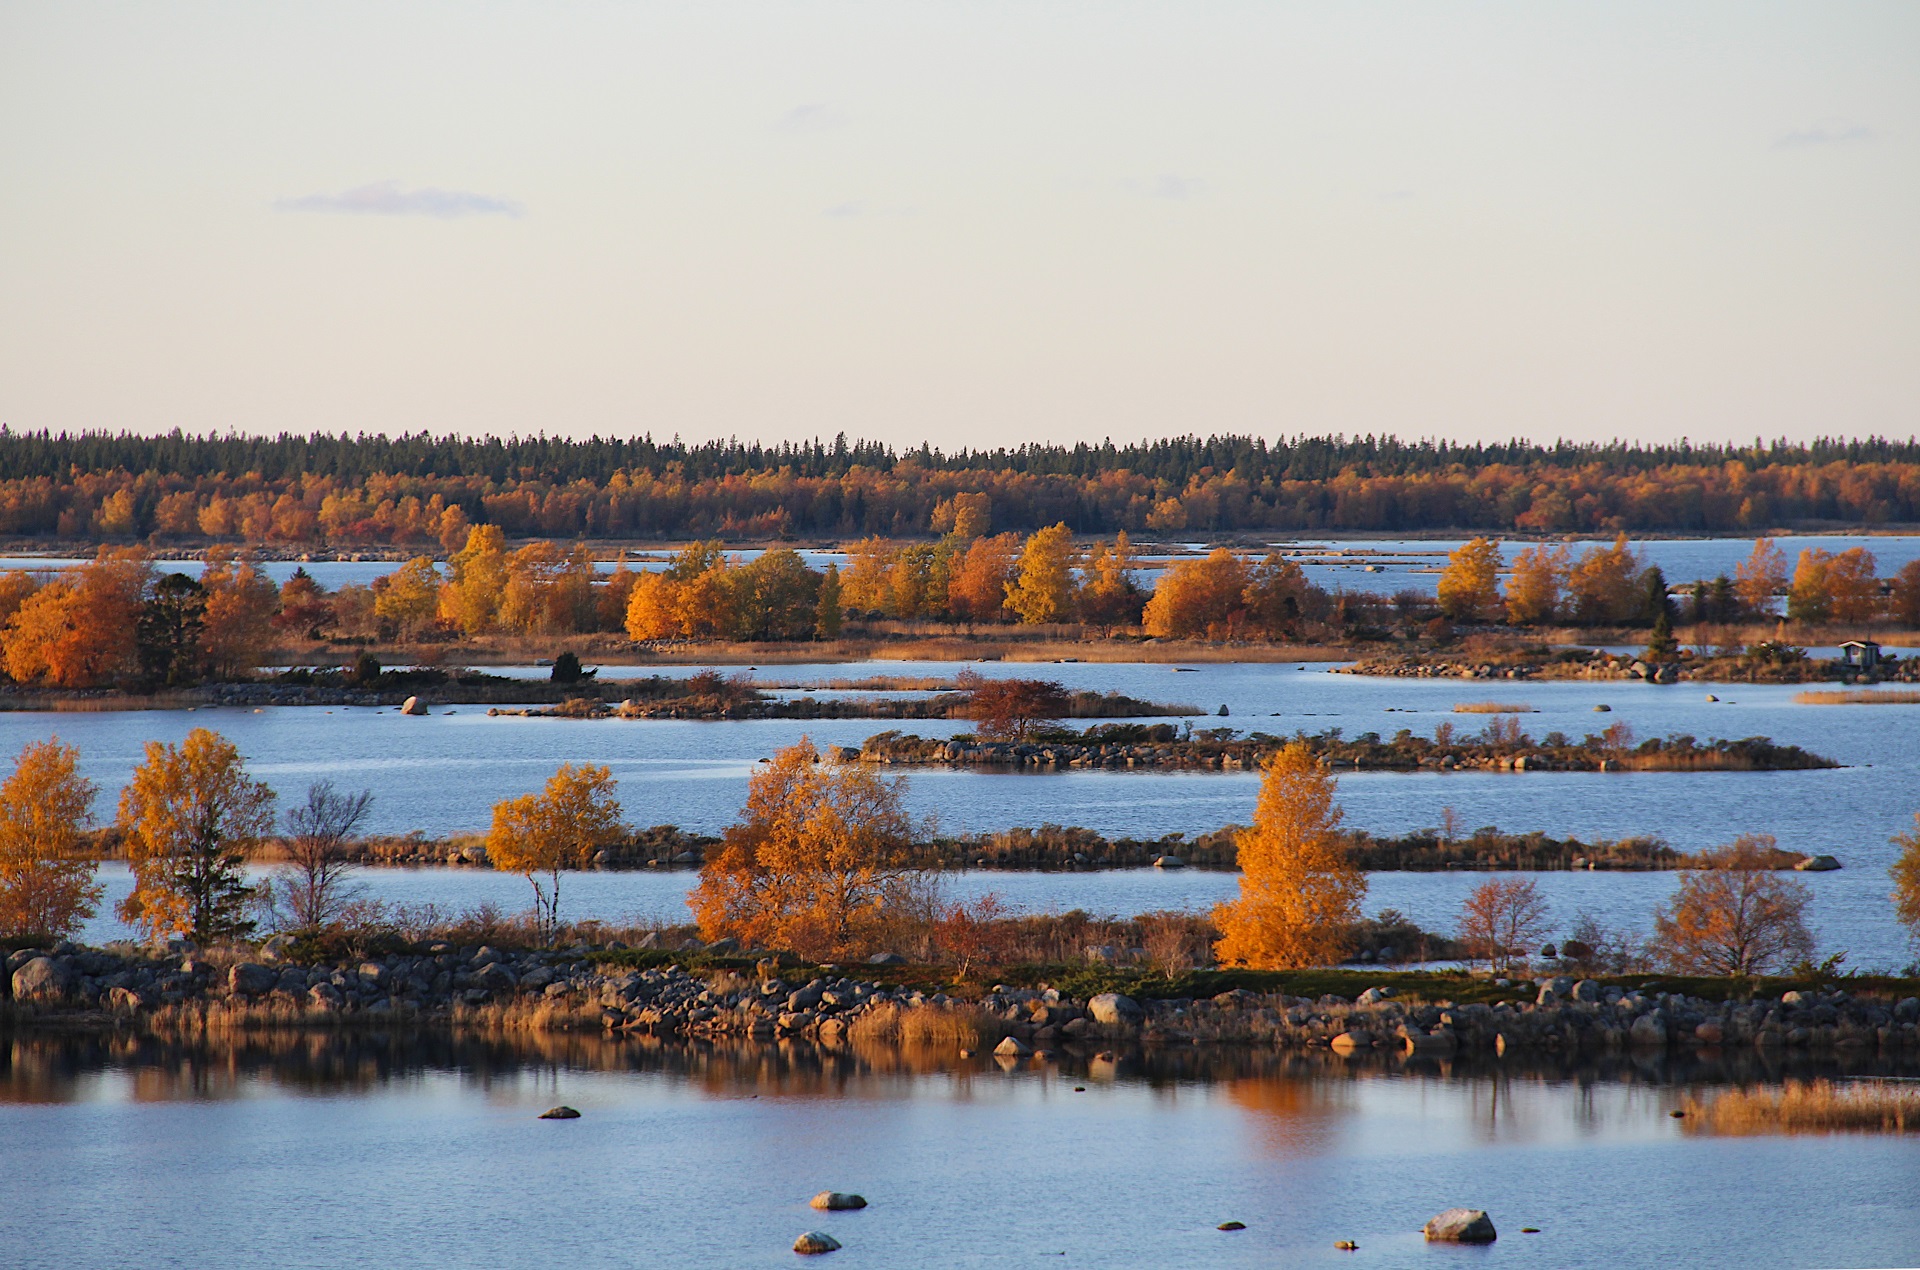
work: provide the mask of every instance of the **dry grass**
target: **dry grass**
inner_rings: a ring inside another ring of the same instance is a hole
[[[1920,691],[1908,690],[1815,690],[1796,693],[1794,699],[1796,704],[1827,705],[1866,704],[1920,704]]]
[[[1473,714],[1522,714],[1537,712],[1529,703],[1507,703],[1492,701],[1456,703],[1452,708],[1454,713]]]
[[[1696,1131],[1732,1135],[1780,1133],[1818,1133],[1840,1131],[1899,1132],[1920,1130],[1920,1084],[1867,1081],[1838,1085],[1822,1080],[1809,1083],[1793,1081],[1779,1088],[1726,1091],[1712,1096],[1704,1104],[1690,1098],[1685,1106],[1688,1126]]]
[[[1005,1034],[1001,1022],[976,1009],[952,1006],[944,1007],[928,1005],[912,1009],[889,1003],[871,1008],[854,1020],[849,1031],[849,1040],[859,1044],[886,1044],[911,1048],[978,1049],[996,1042]]]

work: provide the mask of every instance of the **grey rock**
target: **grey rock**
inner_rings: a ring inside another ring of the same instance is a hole
[[[1587,1003],[1599,1002],[1602,995],[1602,987],[1594,980],[1580,980],[1573,985],[1572,996],[1574,1000]]]
[[[244,996],[257,996],[270,992],[278,985],[280,977],[277,971],[267,966],[253,963],[237,963],[229,969],[228,986],[231,992]]]
[[[808,1230],[797,1237],[793,1245],[793,1252],[802,1255],[816,1255],[838,1250],[843,1246],[831,1236],[823,1232]]]
[[[416,716],[423,716],[429,714],[428,707],[416,696],[409,696],[403,703],[400,711],[403,715]]]
[[[816,1194],[809,1202],[814,1209],[826,1211],[843,1211],[863,1209],[867,1206],[867,1201],[862,1196],[852,1193],[844,1193],[828,1190]]]
[[[993,1052],[996,1056],[1007,1057],[1022,1057],[1030,1055],[1033,1051],[1027,1044],[1012,1036],[1007,1036],[996,1046]]]
[[[1095,1023],[1110,1026],[1138,1021],[1144,1013],[1137,1002],[1122,994],[1109,992],[1096,995],[1088,1001],[1088,1010]]]
[[[1426,1223],[1423,1232],[1427,1241],[1481,1244],[1494,1242],[1498,1235],[1486,1211],[1454,1207],[1437,1215]]]
[[[272,936],[261,945],[260,954],[263,962],[276,963],[285,960],[296,942],[295,936],[285,933]]]
[[[1815,872],[1837,871],[1843,867],[1834,856],[1826,854],[1817,854],[1804,857],[1793,866],[1797,871]]]
[[[17,1000],[54,1002],[63,999],[70,989],[70,977],[49,956],[38,956],[27,961],[14,971],[11,977],[12,994]]]
[[[569,1120],[581,1118],[581,1113],[575,1109],[564,1105],[560,1105],[551,1108],[541,1114],[538,1118],[544,1120]]]
[[[1153,868],[1164,870],[1177,870],[1186,867],[1183,859],[1175,855],[1167,854],[1155,858],[1153,862]]]
[[[868,964],[877,965],[903,965],[908,964],[908,959],[900,954],[889,952],[881,952],[868,957]]]

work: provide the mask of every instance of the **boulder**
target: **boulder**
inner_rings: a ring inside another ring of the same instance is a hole
[[[1393,995],[1394,991],[1391,987],[1376,986],[1366,989],[1356,999],[1357,1004],[1366,1005],[1374,1005],[1386,1000]]]
[[[1817,854],[1804,857],[1793,866],[1798,871],[1817,872],[1836,871],[1843,867],[1836,857],[1826,854]]]
[[[1333,1038],[1331,1045],[1334,1052],[1341,1054],[1349,1054],[1372,1047],[1374,1038],[1370,1032],[1360,1029],[1353,1029],[1341,1033]]]
[[[289,955],[296,942],[296,937],[286,932],[271,937],[261,945],[260,955],[263,961],[273,963],[284,961]]]
[[[1122,994],[1109,992],[1095,995],[1088,1001],[1088,1009],[1095,1023],[1109,1026],[1138,1021],[1144,1015],[1141,1007],[1129,997]]]
[[[405,715],[414,716],[426,716],[429,712],[428,707],[416,696],[410,696],[403,702],[400,712]]]
[[[1486,1211],[1454,1207],[1437,1215],[1426,1223],[1423,1232],[1427,1241],[1483,1244],[1494,1242],[1498,1235]]]
[[[1014,1036],[1007,1036],[996,1046],[993,1052],[996,1056],[1007,1057],[1023,1057],[1032,1054],[1032,1048]]]
[[[868,958],[868,964],[877,965],[903,965],[908,964],[908,959],[900,954],[889,952],[875,953]]]
[[[58,1001],[68,992],[68,975],[48,956],[39,956],[25,962],[11,976],[11,985],[14,998],[24,1001]]]
[[[816,1255],[841,1249],[841,1244],[831,1236],[823,1232],[809,1230],[802,1233],[793,1243],[793,1252],[802,1255]]]
[[[1664,1046],[1668,1041],[1667,1025],[1664,1017],[1660,1011],[1656,1010],[1642,1015],[1635,1019],[1629,1030],[1629,1040],[1633,1045],[1653,1047]]]
[[[845,1211],[863,1209],[867,1206],[867,1201],[861,1195],[828,1190],[816,1194],[809,1202],[812,1208],[824,1211]]]
[[[581,1113],[575,1109],[564,1105],[560,1105],[551,1108],[541,1114],[538,1118],[544,1120],[570,1120],[580,1118]]]
[[[268,966],[254,963],[238,963],[230,968],[228,976],[228,988],[234,994],[248,997],[263,995],[272,991],[279,983],[279,973]]]
[[[1185,868],[1185,863],[1183,859],[1175,855],[1167,854],[1154,858],[1153,867],[1164,870],[1175,870]]]
[[[1585,1003],[1594,1003],[1600,1000],[1602,993],[1601,985],[1595,981],[1588,979],[1577,981],[1573,986],[1572,995],[1574,1000]]]

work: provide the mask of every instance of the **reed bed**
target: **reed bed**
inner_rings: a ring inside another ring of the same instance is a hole
[[[1920,1130],[1920,1082],[1863,1081],[1841,1084],[1820,1080],[1812,1082],[1791,1081],[1781,1087],[1731,1090],[1714,1095],[1703,1103],[1690,1098],[1685,1105],[1687,1123],[1694,1131],[1730,1135],[1752,1135],[1778,1133],[1820,1133],[1841,1131],[1904,1132]]]
[[[978,1049],[997,1042],[1006,1034],[1004,1023],[980,1010],[966,1007],[926,1005],[910,1009],[887,1002],[869,1009],[854,1020],[849,1030],[849,1040],[859,1044],[883,1044],[913,1047],[956,1049],[961,1048]]]
[[[1795,693],[1794,703],[1815,705],[1882,704],[1920,704],[1920,691],[1910,690],[1811,690]]]
[[[1452,708],[1454,713],[1471,714],[1523,714],[1538,712],[1528,703],[1507,703],[1492,701],[1456,703]]]

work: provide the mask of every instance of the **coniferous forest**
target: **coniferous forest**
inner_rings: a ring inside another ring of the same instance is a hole
[[[1746,533],[1778,528],[1865,527],[1920,522],[1920,444],[1874,439],[1758,444],[1749,447],[1405,443],[1391,438],[1188,437],[1125,445],[1036,446],[986,451],[903,450],[847,439],[791,445],[651,440],[340,435],[223,436],[0,432],[0,534],[25,538],[385,545],[463,542],[469,525],[496,524],[509,536],[634,538],[914,535],[945,532],[959,496],[986,496],[994,531],[1028,531],[1061,522],[1077,533],[1381,532],[1486,531],[1505,533]]]

